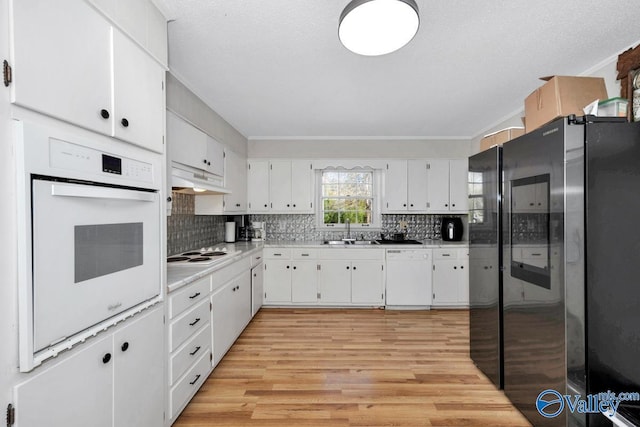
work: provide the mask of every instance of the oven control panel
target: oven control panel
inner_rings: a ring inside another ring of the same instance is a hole
[[[64,141],[50,138],[50,167],[63,169],[86,174],[88,180],[96,180],[95,176],[119,176],[128,180],[139,182],[153,183],[153,166],[149,163],[144,162],[121,156],[117,156],[87,147],[74,144]]]

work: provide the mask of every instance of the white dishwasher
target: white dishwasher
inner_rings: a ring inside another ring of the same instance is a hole
[[[431,306],[432,302],[432,251],[428,249],[386,249],[386,306],[399,306],[409,308],[425,308]]]

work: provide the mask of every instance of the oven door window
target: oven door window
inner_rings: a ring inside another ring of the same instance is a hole
[[[512,276],[550,290],[550,256],[549,246],[550,214],[549,207],[550,193],[549,189],[550,175],[545,174],[511,181],[510,186],[511,213],[510,217],[511,223],[511,276]]]
[[[102,224],[94,225],[82,225],[74,227],[75,271],[75,284],[80,282],[143,265],[143,222],[135,223]]]

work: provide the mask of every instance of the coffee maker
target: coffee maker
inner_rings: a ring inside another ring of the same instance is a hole
[[[254,242],[258,242],[266,240],[265,226],[265,222],[253,221],[252,224],[252,236],[251,241]]]

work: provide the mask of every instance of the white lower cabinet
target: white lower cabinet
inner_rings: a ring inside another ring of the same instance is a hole
[[[351,303],[351,262],[348,260],[322,260],[320,264],[318,294],[319,292],[318,302],[326,304],[347,304]]]
[[[164,341],[163,306],[139,314],[102,338],[75,349],[61,361],[50,366],[44,365],[36,370],[34,375],[14,388],[16,427],[63,426],[128,426],[153,427],[163,425],[164,411],[163,407],[164,359],[163,345]]]
[[[469,302],[469,271],[468,248],[458,248],[456,249],[433,249],[433,306],[468,306]]]
[[[211,297],[212,310],[213,340],[213,366],[217,365],[250,321],[252,308],[251,301],[251,273],[248,269],[224,285],[214,291]]]
[[[294,303],[316,303],[318,299],[317,268],[317,260],[300,260],[292,259],[291,284],[291,301]]]
[[[207,275],[169,295],[168,350],[169,420],[175,420],[191,398],[204,382],[211,370],[212,348],[210,315],[211,311],[210,299],[212,275]]]
[[[355,304],[367,304],[384,305],[384,268],[381,260],[361,260],[352,262],[351,285],[351,302]]]

